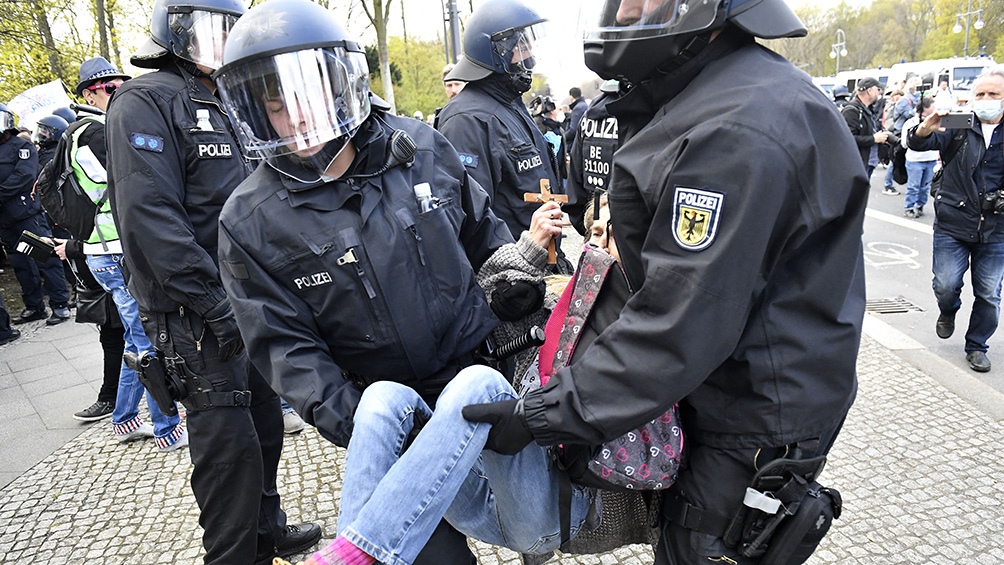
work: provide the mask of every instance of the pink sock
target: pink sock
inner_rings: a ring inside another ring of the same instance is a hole
[[[325,548],[315,553],[304,562],[304,565],[371,565],[375,562],[375,558],[367,554],[343,537],[340,536]]]

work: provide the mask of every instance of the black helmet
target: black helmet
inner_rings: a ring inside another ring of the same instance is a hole
[[[849,98],[850,94],[848,89],[846,85],[842,84],[834,86],[832,93],[835,100],[845,100]]]
[[[545,115],[555,110],[557,107],[552,98],[548,96],[537,96],[530,102],[529,107],[530,114],[533,116]]]
[[[163,65],[163,58],[171,54],[185,61],[215,69],[219,68],[222,59],[223,47],[230,29],[239,17],[246,12],[244,5],[238,0],[157,0],[153,9],[149,39],[131,58],[132,64],[138,67],[159,68]]]
[[[444,80],[476,81],[497,73],[510,76],[516,89],[520,92],[529,91],[532,71],[536,64],[533,45],[544,36],[543,24],[546,20],[533,8],[519,0],[486,0],[467,20],[463,44],[464,48],[461,59]]]
[[[55,145],[68,127],[68,123],[62,118],[56,115],[47,115],[38,120],[33,138],[34,142],[41,146]]]
[[[584,34],[585,65],[604,78],[624,79],[633,83],[647,79],[656,68],[672,60],[697,36],[723,27],[727,21],[753,36],[768,39],[805,36],[808,31],[783,0],[652,0],[627,4],[628,0],[600,0],[603,5],[593,25]]]
[[[15,124],[16,118],[15,114],[4,104],[0,103],[0,133],[5,133],[9,131],[16,133],[18,131]]]
[[[58,116],[62,118],[68,123],[72,123],[76,121],[77,117],[74,111],[70,107],[62,106],[64,107],[59,107],[53,110],[52,114]]]
[[[223,65],[214,75],[223,104],[245,152],[251,157],[266,157],[275,165],[276,158],[286,156],[313,172],[322,173],[370,114],[369,73],[364,49],[352,39],[332,12],[309,0],[270,0],[251,9],[231,30],[223,56]]]

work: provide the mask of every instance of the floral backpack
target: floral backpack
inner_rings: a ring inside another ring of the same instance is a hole
[[[675,481],[682,459],[684,437],[679,420],[678,406],[674,405],[648,423],[619,437],[599,445],[558,445],[554,456],[559,466],[567,471],[570,481],[580,485],[616,491],[661,490],[669,488]],[[582,330],[593,311],[601,288],[609,275],[626,278],[620,266],[612,256],[588,244],[572,279],[567,285],[549,319],[545,329],[546,342],[539,350],[539,368],[541,385],[546,384],[549,377],[568,364],[583,332]]]

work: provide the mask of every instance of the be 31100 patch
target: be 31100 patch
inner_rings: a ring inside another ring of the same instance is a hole
[[[674,196],[673,229],[674,238],[681,248],[692,251],[700,251],[710,246],[714,241],[721,216],[725,194],[690,187],[676,186]]]

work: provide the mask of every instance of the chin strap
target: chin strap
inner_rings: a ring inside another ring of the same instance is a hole
[[[207,78],[212,79],[212,75],[203,71],[194,63],[176,56],[177,63],[179,66],[195,78]]]
[[[669,73],[679,68],[694,58],[699,54],[710,44],[711,36],[711,32],[707,32],[694,37],[686,44],[676,56],[666,63],[660,66],[657,70],[663,73]]]

